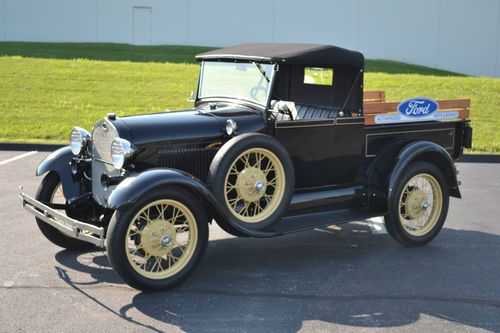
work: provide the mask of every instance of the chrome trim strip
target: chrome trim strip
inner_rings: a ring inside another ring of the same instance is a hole
[[[452,146],[450,147],[442,147],[445,149],[454,149],[455,137],[455,129],[453,128],[442,128],[438,129],[421,130],[405,131],[400,131],[384,133],[366,134],[365,137],[365,156],[368,157],[374,157],[377,155],[368,155],[368,137],[371,136],[391,135],[392,134],[410,133],[421,132],[427,132],[446,131],[450,131],[450,129],[453,133],[452,142]]]
[[[68,217],[47,206],[22,192],[21,191],[20,196],[23,201],[23,207],[34,216],[45,222],[58,230],[66,236],[88,242],[100,247],[104,248],[105,245],[104,240],[104,228],[95,226],[90,224],[78,221]],[[90,232],[93,234],[86,234],[83,232]]]
[[[364,125],[364,117],[346,117],[342,118],[320,119],[307,119],[285,120],[275,121],[275,128],[290,128],[313,127],[325,126],[346,125]],[[362,120],[355,122],[351,120]]]
[[[327,120],[329,119],[302,120],[298,119],[300,120],[279,121],[275,121],[275,128],[293,128],[314,127],[318,127],[331,126],[335,125],[335,119]]]
[[[339,125],[364,125],[365,123],[364,117],[344,117],[340,118],[337,118],[336,120],[336,124]]]

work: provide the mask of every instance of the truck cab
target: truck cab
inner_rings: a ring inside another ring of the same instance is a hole
[[[195,102],[192,109],[122,117],[112,113],[96,122],[91,132],[76,126],[71,132],[69,146],[54,152],[39,165],[37,175],[44,176],[36,197],[21,192],[22,204],[35,218],[42,233],[55,244],[70,249],[80,249],[91,244],[106,248],[111,265],[121,278],[134,288],[152,290],[172,288],[188,277],[201,259],[208,241],[208,224],[214,222],[235,236],[268,238],[319,227],[384,216],[386,228],[395,240],[406,246],[426,245],[439,233],[446,219],[450,197],[461,198],[454,161],[472,144],[472,130],[469,119],[470,100],[440,100],[427,97],[412,97],[400,102],[386,102],[384,92],[364,92],[364,56],[359,52],[329,45],[306,44],[258,43],[240,45],[206,52],[196,57],[201,66]],[[54,192],[63,191],[63,202],[54,202]]]

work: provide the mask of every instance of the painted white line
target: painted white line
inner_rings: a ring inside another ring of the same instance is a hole
[[[31,152],[24,153],[13,157],[3,161],[0,161],[0,165],[4,165],[17,160],[33,155],[37,153],[39,151],[29,151]]]

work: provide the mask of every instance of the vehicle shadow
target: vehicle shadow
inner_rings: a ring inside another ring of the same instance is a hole
[[[346,224],[339,230],[328,228],[286,236],[275,239],[228,239],[211,241],[202,264],[192,277],[178,288],[167,292],[136,294],[130,304],[125,305],[118,311],[125,320],[130,309],[135,309],[152,318],[179,327],[187,332],[210,331],[296,331],[301,328],[313,329],[321,322],[352,327],[400,327],[418,322],[419,325],[432,325],[429,317],[490,330],[500,330],[500,285],[498,281],[500,269],[499,250],[500,236],[476,231],[444,229],[435,241],[424,247],[410,249],[401,247],[386,235],[372,235],[368,226],[360,224]],[[117,279],[107,265],[100,269],[86,267],[81,263],[76,264],[78,255],[63,251],[55,257],[63,266],[89,273],[98,283],[107,282],[117,283]],[[106,259],[103,252],[92,260],[103,266]]]

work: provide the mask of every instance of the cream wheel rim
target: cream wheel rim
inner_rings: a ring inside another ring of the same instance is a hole
[[[232,214],[241,221],[248,223],[258,223],[264,220],[273,214],[279,205],[284,195],[286,181],[284,169],[278,157],[272,152],[263,148],[252,148],[240,154],[231,165],[225,179],[224,195],[226,204]]]
[[[443,200],[442,192],[439,182],[431,175],[423,173],[416,175],[409,180],[405,185],[399,199],[399,219],[402,226],[406,232],[413,236],[419,237],[424,235],[431,231],[437,223],[442,210]]]
[[[149,279],[164,279],[179,273],[190,261],[194,254],[198,238],[198,228],[192,212],[183,204],[175,200],[163,199],[151,203],[142,208],[134,217],[130,223],[126,234],[125,249],[129,263],[136,272]]]

